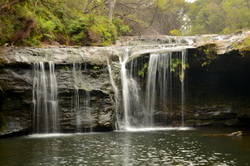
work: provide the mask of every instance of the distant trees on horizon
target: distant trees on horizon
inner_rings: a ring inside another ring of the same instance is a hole
[[[26,38],[21,41],[14,41],[22,45],[37,45],[43,42],[56,43],[68,45],[98,45],[102,46],[109,45],[115,42],[117,36],[126,35],[143,35],[147,34],[180,35],[191,35],[213,33],[218,33],[223,34],[235,32],[244,28],[250,27],[250,0],[197,0],[192,3],[181,0],[73,0],[2,0],[0,3],[0,45],[4,45],[12,42],[11,39],[18,39],[14,35],[23,28],[28,20],[33,20],[35,25]]]

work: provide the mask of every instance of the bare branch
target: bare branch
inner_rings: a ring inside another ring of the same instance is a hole
[[[15,1],[14,1],[5,5],[4,5],[0,8],[0,12],[1,11],[14,5],[25,1],[27,0],[17,0]]]
[[[86,13],[88,10],[87,9],[90,4],[91,4],[93,0],[88,0],[88,1],[85,5],[83,11],[83,13]]]
[[[157,6],[153,17],[149,25],[143,29],[147,29],[150,28],[153,23],[154,23],[156,16],[158,13],[158,8]]]
[[[83,13],[86,14],[101,6],[102,5],[98,4],[94,6],[90,9],[87,9],[87,7],[85,8]],[[108,0],[106,0],[102,3],[105,5],[106,4]],[[92,1],[90,1],[88,5],[89,6],[90,5]]]

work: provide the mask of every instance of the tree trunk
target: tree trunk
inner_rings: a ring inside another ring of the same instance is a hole
[[[111,21],[113,20],[113,12],[114,14],[116,0],[109,0],[109,16],[108,16]]]

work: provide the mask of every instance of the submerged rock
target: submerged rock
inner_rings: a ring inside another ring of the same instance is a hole
[[[238,131],[234,132],[230,134],[227,135],[230,136],[232,137],[233,136],[242,136],[243,134],[243,132],[241,131]]]
[[[233,132],[229,134],[205,134],[202,136],[208,136],[219,137],[223,136],[224,138],[224,136],[229,137],[239,137],[243,136],[243,132],[241,131],[235,131],[237,132]]]

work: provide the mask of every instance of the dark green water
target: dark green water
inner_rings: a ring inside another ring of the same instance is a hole
[[[138,166],[165,166],[176,165],[180,166],[185,165],[189,166],[194,165],[217,166],[223,166],[232,165],[239,166],[250,165],[250,136],[236,137],[203,135],[208,134],[229,133],[236,130],[228,129],[219,130],[211,129],[203,129],[186,130],[143,131],[137,132],[122,132],[100,133],[83,134],[48,136],[29,136],[16,138],[4,139],[0,139],[0,166],[11,166],[15,165],[20,166],[50,166],[54,165],[71,166],[125,166],[133,165]]]

